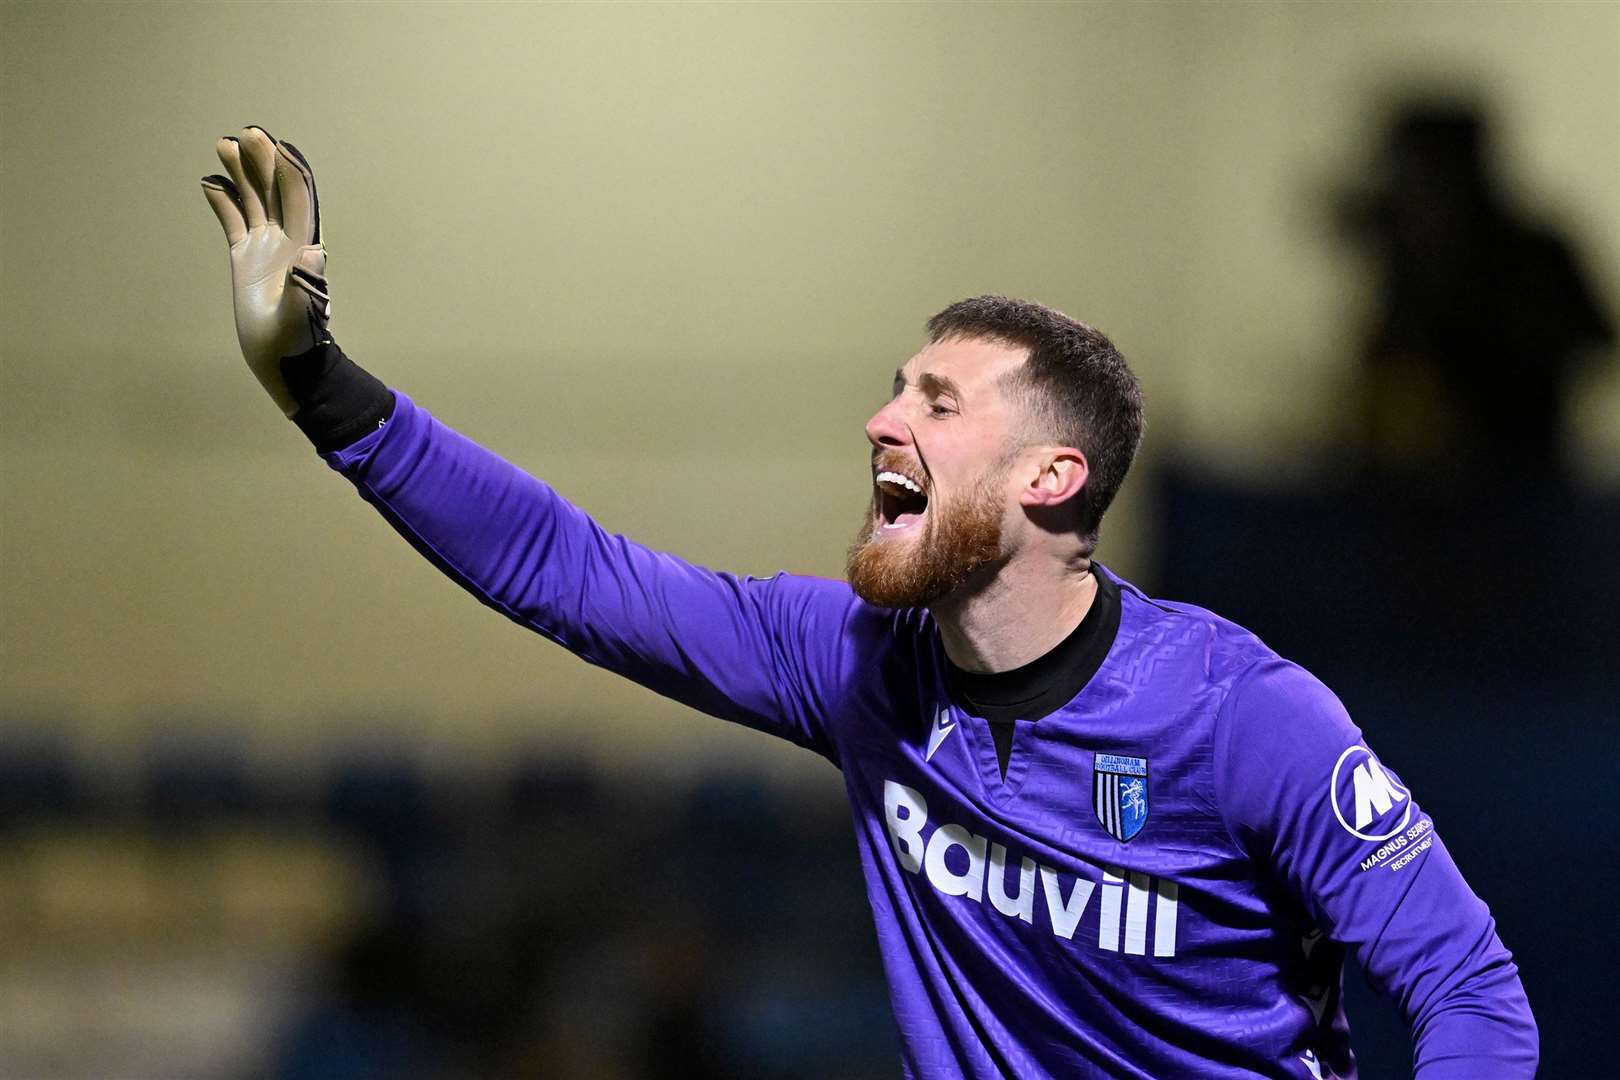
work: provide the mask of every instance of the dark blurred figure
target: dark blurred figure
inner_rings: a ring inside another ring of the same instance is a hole
[[[1600,356],[1614,338],[1613,323],[1592,292],[1569,241],[1513,204],[1500,179],[1485,111],[1466,99],[1407,99],[1392,110],[1372,182],[1339,202],[1337,224],[1375,259],[1379,299],[1362,344],[1355,433],[1363,468],[1352,497],[1384,553],[1384,585],[1397,597],[1420,598],[1445,613],[1463,636],[1475,636],[1491,625],[1539,629],[1561,612],[1538,575],[1503,573],[1506,552],[1535,551],[1559,562],[1565,524],[1578,510],[1566,448],[1566,412],[1582,362]]]
[[[1372,469],[1472,486],[1563,480],[1568,473],[1562,450],[1565,406],[1580,360],[1613,341],[1613,324],[1590,291],[1571,246],[1553,230],[1529,219],[1504,195],[1494,168],[1487,116],[1473,103],[1423,101],[1401,104],[1390,119],[1383,155],[1381,188],[1346,198],[1340,207],[1340,225],[1370,248],[1379,265],[1381,298],[1362,351],[1361,435]]]

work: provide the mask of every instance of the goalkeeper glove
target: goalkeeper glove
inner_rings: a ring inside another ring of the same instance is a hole
[[[303,355],[332,341],[327,331],[330,304],[321,234],[319,204],[313,175],[303,155],[290,143],[276,141],[263,128],[248,126],[237,136],[221,137],[215,148],[229,176],[211,175],[201,180],[205,195],[224,229],[231,261],[235,321],[241,350],[252,372],[289,419],[301,409],[285,378],[281,359]]]

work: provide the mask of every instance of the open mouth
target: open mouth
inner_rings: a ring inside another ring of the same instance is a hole
[[[918,524],[926,513],[928,498],[921,483],[914,478],[893,470],[881,470],[874,478],[878,523],[882,532],[902,530]]]

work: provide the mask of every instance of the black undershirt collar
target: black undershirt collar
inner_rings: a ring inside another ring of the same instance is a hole
[[[1097,593],[1084,619],[1062,642],[1030,663],[1006,672],[977,673],[964,670],[946,658],[945,680],[952,704],[973,715],[985,718],[989,723],[1003,780],[1006,774],[1011,751],[1015,720],[1037,721],[1071,701],[1098,671],[1118,633],[1121,611],[1118,586],[1105,574],[1094,567],[1092,573],[1097,583]]]

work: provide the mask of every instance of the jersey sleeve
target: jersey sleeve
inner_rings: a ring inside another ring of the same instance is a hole
[[[1471,890],[1399,774],[1378,760],[1333,693],[1303,669],[1275,658],[1260,661],[1239,676],[1223,705],[1215,754],[1218,802],[1234,840],[1297,899],[1327,937],[1353,950],[1374,988],[1392,998],[1412,1029],[1417,1080],[1533,1077],[1539,1056],[1538,1036],[1518,972],[1486,906]]]
[[[702,711],[783,737],[839,762],[828,722],[854,673],[859,649],[846,631],[865,608],[844,582],[780,574],[766,580],[714,572],[610,534],[550,487],[440,422],[396,389],[393,416],[352,445],[322,455],[423,556],[486,605],[589,661]]]

